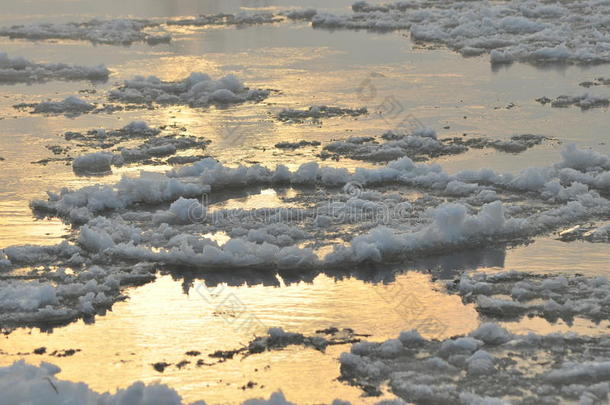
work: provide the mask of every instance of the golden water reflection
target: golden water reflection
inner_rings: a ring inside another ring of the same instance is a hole
[[[281,388],[289,399],[298,403],[330,402],[336,397],[363,403],[359,389],[343,385],[335,380],[339,375],[337,358],[341,352],[349,350],[349,345],[332,347],[324,354],[311,349],[296,347],[228,361],[219,365],[197,367],[194,363],[200,358],[211,361],[206,355],[215,351],[238,348],[252,339],[252,329],[236,327],[230,316],[191,287],[188,295],[183,293],[183,285],[169,276],[161,276],[156,282],[128,290],[129,300],[115,305],[114,310],[91,325],[76,323],[47,334],[37,331],[19,330],[3,339],[2,348],[9,355],[0,355],[0,363],[7,364],[23,357],[30,362],[49,361],[63,368],[59,378],[87,382],[94,390],[111,391],[137,380],[148,382],[158,380],[175,388],[188,401],[202,399],[214,403],[231,403],[254,396],[265,396]],[[400,275],[390,284],[369,284],[351,277],[337,281],[325,275],[318,276],[310,283],[300,282],[281,286],[224,286],[224,294],[233,296],[242,303],[246,314],[256,316],[265,327],[281,327],[288,331],[313,334],[315,330],[328,327],[353,328],[356,332],[373,335],[370,339],[378,341],[396,337],[401,330],[420,328],[427,337],[445,337],[468,332],[477,326],[477,314],[473,307],[463,305],[458,297],[447,295],[435,289],[429,276],[415,272]],[[47,347],[47,353],[63,349],[82,349],[72,357],[58,358],[47,355],[32,355],[20,356],[15,353],[28,353],[41,346]],[[161,361],[175,364],[188,359],[190,364],[181,369],[171,366],[162,374],[153,370],[151,364]],[[251,380],[259,384],[254,389],[245,391],[240,388]],[[184,352],[195,350],[203,353],[202,357],[190,358]],[[437,325],[430,325],[430,319],[438,320]]]

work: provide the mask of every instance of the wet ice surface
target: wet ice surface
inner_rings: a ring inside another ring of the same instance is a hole
[[[418,49],[399,33],[312,30],[304,21],[206,26],[166,26],[173,40],[150,47],[136,29],[130,32],[131,47],[116,46],[126,38],[110,37],[94,48],[77,32],[51,42],[0,39],[7,55],[42,64],[64,63],[76,66],[106,65],[111,73],[107,83],[46,81],[62,77],[49,68],[43,76],[18,73],[36,84],[3,85],[2,111],[0,248],[31,243],[51,248],[12,250],[0,257],[1,325],[12,332],[2,341],[2,366],[22,358],[36,365],[41,359],[63,367],[58,379],[87,382],[94,391],[113,391],[139,380],[169,384],[187,401],[232,402],[283,390],[288,399],[299,403],[329,402],[337,396],[360,404],[363,390],[338,381],[340,353],[350,351],[349,345],[329,346],[325,352],[297,346],[218,362],[208,354],[241,347],[273,326],[308,336],[328,327],[349,328],[375,342],[395,338],[403,330],[417,329],[427,339],[469,334],[491,313],[478,306],[508,299],[515,286],[499,286],[500,296],[462,297],[445,290],[445,282],[460,279],[463,270],[508,268],[538,274],[565,274],[569,289],[575,272],[585,274],[588,296],[595,276],[607,276],[608,162],[601,157],[575,154],[566,166],[560,153],[569,142],[606,154],[607,105],[589,102],[608,98],[605,66],[533,66],[522,64],[490,68],[488,55],[468,58],[443,50]],[[53,2],[52,11],[8,8],[1,25],[53,22],[59,24],[105,18],[187,19],[201,14],[240,13],[240,2],[182,3],[173,10],[135,1],[121,14],[111,5]],[[516,317],[497,320],[514,333],[576,332],[597,338],[607,329],[602,295],[587,303],[572,290],[570,303],[549,293],[523,305]],[[168,85],[156,82],[129,105],[124,81],[145,74],[178,84],[194,72],[206,72],[213,80],[199,80],[201,92],[151,89]],[[12,105],[64,100],[77,97],[99,114],[40,115],[14,109]],[[303,4],[282,3],[254,11],[278,13],[296,6],[349,15],[351,2],[311,2]],[[224,92],[222,103],[208,102],[218,78],[233,74],[251,89],[269,91],[264,100],[230,81],[224,88],[244,96],[238,100]],[[83,203],[78,193],[49,201],[44,191],[77,190],[96,184],[106,184],[118,197],[109,199],[107,190]],[[555,100],[567,94],[579,108],[550,108],[535,101],[543,95]],[[383,172],[388,161],[407,156],[425,165],[398,164],[399,174]],[[182,173],[176,163],[190,164],[210,155],[226,166],[209,163]],[[410,401],[415,397],[401,374],[390,387]],[[168,177],[150,174],[117,187],[122,176],[139,177],[140,169],[160,173],[173,169]],[[53,333],[14,327],[54,320]],[[201,221],[201,196],[211,184],[208,203],[211,221]],[[28,205],[33,199],[50,209],[34,219]],[[570,398],[604,393],[572,387]],[[352,240],[382,224],[391,231]],[[79,348],[71,357],[57,357],[51,352]],[[145,121],[140,131],[124,130],[132,121]],[[447,202],[461,204],[443,207],[431,218],[426,212]],[[491,167],[494,174],[462,172]],[[355,178],[354,168],[375,169]],[[519,171],[532,166],[544,168],[518,176]],[[261,323],[240,327],[251,315]],[[153,367],[154,363],[168,363],[162,374]],[[300,164],[314,161],[333,170]],[[288,120],[278,120],[284,110],[292,112]],[[500,198],[502,206],[482,207]],[[407,253],[396,256],[392,243]],[[330,106],[321,113],[309,106]],[[34,354],[34,349],[45,346],[45,354]],[[134,265],[143,258],[153,265]],[[361,106],[369,113],[354,116]],[[597,83],[584,90],[579,83]],[[240,163],[248,169],[229,170]],[[443,171],[427,165],[441,163]],[[537,395],[556,395],[549,389]]]

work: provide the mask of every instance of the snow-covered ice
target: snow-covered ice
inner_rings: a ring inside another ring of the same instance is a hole
[[[595,179],[606,174],[607,157],[596,152],[577,149],[571,146],[564,150],[562,161],[552,167],[527,169],[517,175],[496,173],[488,169],[447,174],[436,164],[416,164],[406,158],[391,162],[383,168],[348,170],[321,166],[314,162],[305,163],[293,172],[281,165],[272,170],[261,165],[228,167],[211,158],[161,174],[144,173],[137,177],[125,177],[115,185],[91,186],[76,190],[63,189],[59,194],[50,193],[47,201],[33,201],[32,206],[37,212],[58,216],[70,223],[86,224],[87,239],[106,241],[92,244],[89,253],[110,260],[146,262],[207,268],[255,267],[269,269],[306,269],[343,266],[374,262],[386,262],[491,244],[514,243],[610,214],[610,202],[593,189],[607,185]],[[287,207],[211,211],[201,198],[204,192],[210,197],[229,188],[255,187],[318,186],[335,196],[329,203],[326,196],[307,200],[307,205],[298,209]],[[399,195],[374,192],[375,187],[389,184],[419,188],[438,195],[439,199],[408,200]],[[314,235],[318,241],[340,237],[343,243],[328,242],[329,253],[319,258],[312,249],[298,244],[305,234]],[[229,232],[233,237],[221,246],[215,241],[199,236],[202,230],[209,232]],[[278,239],[272,227],[282,224],[301,231],[290,233],[291,237]],[[532,198],[540,200],[542,209],[512,204]],[[126,227],[129,232],[108,238],[117,226]],[[131,211],[143,205],[151,206],[134,217]],[[108,220],[91,222],[98,214],[110,215]],[[139,218],[137,227],[130,226],[131,218]],[[236,222],[244,232],[234,230]],[[580,183],[586,175],[591,181]]]
[[[459,294],[464,302],[474,302],[478,311],[484,316],[502,319],[520,318],[525,315],[543,317],[549,320],[554,321],[560,318],[569,321],[576,317],[586,318],[597,321],[610,319],[610,312],[608,312],[608,302],[610,302],[610,284],[605,277],[589,277],[578,275],[539,275],[512,271],[494,274],[482,273],[462,276],[459,280],[447,283],[448,291],[454,293]]]
[[[561,95],[554,99],[543,97],[535,100],[542,104],[549,104],[553,107],[559,108],[563,108],[571,106],[576,106],[581,108],[581,110],[587,110],[593,108],[606,107],[610,104],[610,100],[605,97],[592,96],[587,93],[579,96],[573,96]]]
[[[376,162],[385,162],[404,157],[420,160],[446,155],[453,155],[463,153],[472,148],[478,149],[491,148],[508,153],[518,153],[540,144],[549,138],[544,136],[531,134],[514,135],[508,140],[494,140],[483,138],[473,138],[465,139],[461,137],[438,139],[436,132],[430,128],[421,128],[409,133],[398,130],[389,131],[383,134],[380,139],[372,137],[351,137],[344,140],[339,140],[328,143],[320,155],[323,158],[330,158],[347,157],[352,159]]]
[[[410,340],[402,340],[403,335],[412,335],[418,332],[403,332],[400,339],[393,339],[379,343],[366,342],[353,344],[350,353],[343,353],[340,357],[342,379],[360,387],[367,393],[378,392],[382,384],[388,384],[392,392],[406,401],[421,404],[491,404],[528,403],[532,401],[548,403],[573,402],[602,404],[607,400],[610,389],[610,364],[605,353],[601,355],[600,350],[607,347],[609,340],[608,336],[593,338],[573,334],[525,335],[515,335],[495,323],[484,323],[468,336],[453,337],[443,341],[418,339],[414,345]],[[589,360],[591,350],[597,353],[598,359],[594,361]],[[387,347],[390,343],[394,348],[390,357],[387,353]]]
[[[249,89],[235,75],[228,75],[216,80],[204,73],[194,72],[184,79],[176,81],[164,81],[154,76],[145,77],[139,76],[124,82],[122,86],[109,93],[109,100],[132,104],[182,104],[194,107],[203,107],[213,104],[224,105],[242,103],[248,101],[260,101],[268,96],[269,91],[260,89]]]
[[[61,101],[44,101],[39,103],[29,104],[18,104],[13,107],[18,109],[27,108],[32,108],[31,114],[63,114],[67,116],[75,116],[95,110],[95,105],[75,96],[70,96]]]
[[[539,64],[556,62],[567,63],[597,63],[610,61],[609,34],[606,24],[606,17],[610,5],[605,1],[585,0],[566,2],[552,1],[544,4],[530,0],[512,0],[504,2],[473,1],[437,2],[401,1],[380,6],[362,2],[353,3],[353,14],[338,15],[321,12],[310,13],[313,27],[332,29],[363,29],[379,31],[400,30],[409,30],[413,42],[428,44],[442,44],[466,56],[490,54],[491,63],[509,63],[515,61],[522,61]]]
[[[78,173],[102,173],[110,171],[113,158],[113,154],[102,152],[95,152],[75,158],[72,164],[74,171]]]
[[[144,42],[151,45],[170,42],[171,36],[167,33],[148,32],[147,29],[159,27],[159,23],[147,20],[128,19],[102,20],[93,19],[85,22],[78,23],[74,22],[58,24],[50,23],[43,23],[27,25],[16,25],[8,27],[0,27],[0,36],[19,39],[25,39],[34,41],[45,40],[83,40],[96,44],[129,45],[135,42]]]
[[[88,67],[64,64],[65,63],[39,63],[33,62],[21,57],[10,58],[6,53],[0,53],[0,83],[13,83],[24,82],[28,83],[39,82],[43,82],[53,80],[75,80],[106,81],[110,75],[110,71],[103,65],[92,67]]]
[[[288,109],[284,109],[276,115],[277,119],[283,122],[301,122],[306,119],[318,120],[322,118],[326,118],[346,116],[356,117],[358,116],[367,114],[368,110],[364,107],[355,109],[330,106],[323,105],[319,106],[316,105],[304,110]]]
[[[168,20],[167,23],[170,26],[215,26],[219,25],[230,26],[241,26],[273,23],[281,21],[280,17],[268,12],[242,12],[235,14],[226,14],[202,15],[192,18],[187,18]]]

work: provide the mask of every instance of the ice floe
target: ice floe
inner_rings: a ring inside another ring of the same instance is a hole
[[[588,88],[594,86],[600,86],[604,85],[605,86],[610,85],[610,79],[608,78],[601,77],[588,81],[586,81],[579,83],[579,86]]]
[[[15,105],[14,107],[18,109],[28,108],[32,108],[32,114],[48,114],[52,115],[63,114],[70,117],[76,116],[85,113],[92,112],[96,107],[95,105],[75,96],[71,96],[61,101],[45,101],[38,103],[29,104],[25,103]]]
[[[563,95],[553,99],[545,97],[536,99],[536,101],[544,105],[550,103],[551,107],[562,108],[571,106],[575,106],[579,107],[583,110],[587,110],[593,108],[606,107],[610,104],[610,100],[605,97],[592,96],[588,94],[584,94],[580,96],[571,96]]]
[[[488,169],[447,174],[437,164],[417,164],[406,157],[377,168],[348,169],[321,166],[314,162],[305,163],[292,171],[282,165],[272,169],[260,165],[229,167],[209,158],[162,173],[142,173],[138,176],[122,178],[118,183],[49,192],[46,200],[33,200],[31,206],[38,215],[55,216],[74,226],[71,241],[52,246],[11,246],[0,251],[0,269],[10,275],[14,269],[41,266],[56,266],[74,269],[77,277],[83,269],[99,266],[120,277],[129,278],[128,269],[146,266],[230,272],[242,269],[259,269],[272,273],[284,270],[310,273],[377,263],[386,265],[492,245],[518,244],[540,235],[544,235],[609,216],[610,202],[600,194],[609,186],[604,180],[610,166],[610,158],[597,152],[568,146],[557,164],[540,168],[528,168],[519,174],[497,173]],[[488,278],[480,282],[461,279],[455,291],[485,315],[518,318],[526,314],[542,316],[548,319],[583,317],[597,320],[606,318],[607,281],[576,276],[566,278],[567,290],[561,290],[562,278],[508,287],[491,281],[501,276],[475,276]],[[251,188],[295,188],[297,194],[278,206],[230,209],[216,204]],[[471,368],[477,372],[485,369],[485,357],[482,353]],[[425,196],[411,197],[406,191],[425,190]],[[133,125],[150,134],[150,128],[141,123]],[[74,300],[73,317],[82,315]],[[608,230],[601,227],[596,235],[604,238]],[[210,236],[219,233],[227,235],[222,241]],[[44,284],[48,279],[37,277],[35,282]],[[501,291],[514,295],[511,300],[502,295]],[[106,155],[102,169],[107,169],[108,159]],[[60,289],[66,283],[54,281]],[[308,193],[297,192],[304,186]]]
[[[485,323],[468,336],[453,337],[443,341],[423,339],[416,331],[403,332],[399,338],[380,343],[364,342],[354,344],[349,353],[343,353],[340,358],[342,380],[361,387],[367,394],[379,394],[381,385],[388,384],[393,393],[410,403],[423,404],[499,404],[540,402],[551,403],[580,401],[580,403],[600,404],[606,402],[610,388],[610,370],[607,358],[608,337],[591,338],[573,334],[525,335],[515,335],[494,323]]]
[[[109,153],[101,152],[95,152],[75,158],[72,164],[74,171],[78,173],[102,173],[111,171],[111,167],[113,159],[113,155]]]
[[[291,142],[285,141],[275,144],[275,147],[279,149],[297,149],[305,147],[310,147],[320,146],[322,142],[316,141],[312,141],[300,140],[302,141],[295,142]]]
[[[110,71],[103,65],[92,67],[77,66],[60,63],[39,63],[33,62],[21,57],[11,58],[5,53],[0,53],[0,83],[14,83],[23,82],[27,83],[40,82],[44,82],[52,80],[76,80],[105,81],[109,78]]]
[[[144,273],[138,278],[135,271],[107,270],[97,266],[92,266],[71,274],[61,269],[54,271],[47,272],[35,281],[9,280],[0,281],[0,321],[5,332],[14,327],[20,327],[25,325],[46,328],[65,324],[80,318],[92,319],[96,314],[103,314],[105,310],[110,308],[115,302],[124,298],[120,292],[120,285],[133,283],[134,279],[140,283],[155,278],[148,272]],[[77,252],[69,258],[76,268],[81,260]]]
[[[100,106],[96,103],[89,103],[75,96],[71,96],[62,101],[48,101],[37,103],[22,103],[12,106],[18,109],[32,108],[31,113],[52,114],[64,114],[68,116],[75,116],[85,113],[111,113],[118,110],[145,108],[151,108],[157,105],[187,105],[193,107],[206,107],[210,105],[224,106],[234,104],[239,104],[249,101],[261,101],[269,95],[270,91],[261,89],[249,89],[235,76],[231,74],[215,80],[206,74],[198,72],[194,72],[184,79],[176,81],[164,81],[154,76],[145,77],[137,76],[124,82],[120,87],[109,91],[108,100],[116,104],[104,104]]]
[[[112,152],[95,152],[76,157],[72,164],[74,171],[80,175],[109,173],[112,166],[121,166],[134,163],[165,164],[169,161],[163,159],[185,150],[203,150],[209,144],[208,140],[194,136],[176,135],[155,136],[159,131],[132,132],[122,129],[108,135],[104,132],[90,132],[91,138],[84,139],[97,141],[95,142],[110,140],[104,145],[109,145],[115,142],[119,142],[138,137],[149,137],[144,142],[138,145],[127,147],[121,146]]]
[[[121,128],[113,130],[102,129],[104,128],[90,130],[86,132],[81,132],[69,131],[64,134],[64,138],[68,141],[74,141],[91,148],[96,148],[106,149],[114,146],[119,143],[140,138],[150,138],[156,136],[161,132],[161,128],[153,128],[143,121],[133,121]]]
[[[89,21],[76,23],[74,22],[58,24],[50,23],[44,23],[25,25],[17,25],[0,28],[0,36],[37,41],[42,40],[83,40],[96,44],[129,45],[135,42],[144,42],[151,45],[170,42],[171,36],[167,33],[148,32],[147,29],[158,28],[159,23],[148,20],[127,19],[103,20],[94,19]]]
[[[529,134],[515,135],[508,140],[494,140],[483,138],[473,138],[465,139],[461,137],[438,139],[436,132],[429,128],[421,128],[409,133],[401,131],[389,131],[383,134],[380,139],[373,137],[351,137],[344,140],[337,140],[325,145],[320,156],[325,159],[330,158],[336,159],[340,157],[345,157],[358,160],[377,162],[386,162],[404,157],[408,157],[417,160],[424,160],[434,157],[464,153],[471,148],[490,148],[509,153],[519,153],[550,139],[540,135]]]
[[[196,72],[181,80],[175,81],[164,81],[154,76],[145,77],[139,76],[124,82],[122,86],[109,92],[109,100],[132,104],[182,104],[197,107],[202,107],[214,104],[223,105],[241,103],[248,101],[260,101],[268,96],[269,91],[258,89],[248,89],[235,75],[228,75],[217,80],[213,79],[205,73]]]
[[[465,302],[473,302],[480,313],[487,317],[505,319],[519,318],[525,315],[543,317],[551,321],[562,319],[571,322],[574,317],[588,318],[597,321],[610,319],[610,312],[608,312],[608,302],[610,302],[610,285],[607,279],[603,277],[589,277],[578,275],[539,275],[520,272],[510,271],[494,274],[482,273],[462,276],[459,280],[447,283],[448,291],[459,294]]]
[[[202,15],[192,18],[186,18],[169,20],[165,23],[170,26],[215,26],[219,25],[226,26],[241,26],[273,23],[281,21],[282,18],[271,13],[267,12],[241,12],[236,14],[226,14]]]
[[[491,63],[509,63],[513,61],[524,61],[534,63],[597,63],[610,61],[609,35],[606,25],[606,15],[610,6],[604,1],[581,0],[567,3],[555,1],[543,4],[530,0],[513,0],[505,2],[472,1],[438,2],[402,1],[381,5],[359,2],[354,3],[352,7],[353,13],[348,15],[337,15],[319,12],[310,16],[313,27],[332,29],[362,29],[382,31],[409,29],[411,37],[416,43],[431,44],[442,44],[467,56],[489,53]]]
[[[65,141],[74,142],[74,146],[47,145],[54,155],[65,156],[41,160],[35,163],[46,164],[53,161],[71,162],[76,173],[86,175],[97,175],[111,172],[111,167],[143,162],[149,164],[169,164],[190,163],[203,159],[202,155],[174,156],[176,153],[188,150],[193,151],[202,151],[211,142],[205,139],[184,134],[187,128],[178,128],[170,126],[162,126],[158,128],[152,128],[143,121],[134,121],[118,129],[106,129],[102,128],[81,132],[69,131],[64,134]],[[72,156],[78,149],[86,153],[73,159]],[[89,152],[102,149],[104,152]],[[136,140],[141,140],[141,144],[136,144]]]
[[[320,106],[312,106],[305,110],[284,109],[277,114],[276,117],[279,121],[286,122],[302,122],[307,119],[319,120],[322,118],[326,118],[346,116],[356,117],[362,115],[367,114],[368,110],[365,107],[356,109],[322,105]]]

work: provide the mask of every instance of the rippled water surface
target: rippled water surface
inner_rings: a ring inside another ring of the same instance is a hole
[[[523,63],[492,70],[487,56],[467,58],[443,49],[418,49],[401,33],[314,30],[304,23],[293,22],[240,28],[186,28],[178,32],[170,44],[118,47],[71,41],[33,42],[0,38],[0,51],[42,62],[61,62],[85,65],[105,64],[113,72],[108,83],[67,82],[1,85],[0,106],[0,174],[0,248],[16,244],[56,244],[73,231],[56,219],[35,219],[27,204],[34,198],[44,198],[47,190],[115,182],[123,175],[143,170],[165,171],[169,166],[123,167],[104,177],[77,177],[63,161],[40,165],[31,162],[53,157],[46,145],[67,145],[62,133],[101,127],[116,128],[138,118],[152,126],[175,125],[212,141],[205,152],[228,164],[259,162],[270,167],[280,163],[292,168],[315,158],[313,148],[284,151],[273,147],[278,141],[323,140],[378,134],[398,124],[378,114],[379,106],[390,96],[422,124],[436,128],[440,136],[484,136],[504,139],[516,134],[534,132],[554,139],[517,155],[475,149],[463,154],[435,159],[449,172],[485,167],[512,172],[553,163],[564,144],[574,142],[609,154],[607,109],[550,108],[533,101],[539,97],[579,92],[577,83],[607,74],[607,66],[537,68]],[[374,400],[360,398],[361,391],[337,381],[339,370],[338,356],[349,346],[332,346],[324,353],[298,346],[199,368],[185,353],[193,349],[205,354],[240,347],[252,339],[254,330],[234,320],[251,313],[265,326],[308,334],[327,327],[351,328],[377,342],[397,336],[400,331],[417,328],[429,337],[446,337],[467,333],[477,327],[481,319],[473,306],[443,292],[442,282],[464,271],[509,269],[609,275],[607,244],[567,243],[548,236],[517,247],[490,247],[458,254],[437,256],[415,263],[347,270],[339,273],[278,274],[274,272],[190,274],[160,270],[157,281],[125,291],[126,299],[92,324],[80,322],[47,331],[19,329],[0,340],[0,366],[25,357],[29,362],[50,361],[62,367],[61,378],[87,382],[94,390],[111,391],[137,380],[160,381],[176,389],[188,401],[203,399],[212,403],[230,403],[282,389],[289,399],[303,403],[324,403],[338,397],[360,403]],[[13,109],[14,104],[67,97],[85,89],[96,90],[95,94],[81,93],[83,99],[97,99],[116,84],[137,74],[154,75],[166,80],[180,79],[196,70],[216,76],[233,72],[253,88],[278,89],[266,101],[225,108],[194,109],[182,106],[82,116],[76,118],[39,116]],[[168,17],[259,9],[273,11],[294,6],[347,11],[351,1],[154,1],[44,1],[3,2],[0,24],[76,21],[94,17]],[[270,113],[287,107],[298,108],[315,104],[368,107],[371,114],[356,118],[338,118],[315,124],[286,124],[274,120]],[[228,197],[212,206],[218,208],[251,208],[281,206],[283,198],[303,191],[260,190],[249,196]],[[506,326],[515,331],[575,330],[595,333],[608,327],[578,320],[572,325],[529,319]],[[75,355],[66,358],[29,354],[42,345],[48,350],[81,349]],[[242,307],[237,314],[220,310],[217,299],[236,297]],[[160,361],[176,364],[185,359],[191,362],[182,368],[170,367],[161,375],[151,365]],[[350,168],[374,165],[345,159],[327,164]],[[363,99],[361,85],[371,77],[375,96]],[[223,142],[229,130],[240,133],[239,143]],[[608,96],[609,88],[592,88],[590,93]],[[251,389],[241,389],[251,380],[259,384]],[[213,300],[207,294],[208,288],[216,292]]]

